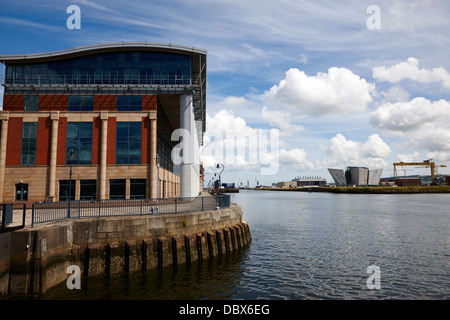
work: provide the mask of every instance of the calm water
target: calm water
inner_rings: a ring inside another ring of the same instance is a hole
[[[69,290],[64,283],[48,291],[41,299],[284,299],[450,299],[450,195],[441,194],[387,195],[369,195],[260,191],[242,191],[238,194],[232,194],[232,201],[242,206],[244,218],[249,224],[253,240],[244,250],[188,266],[169,267],[161,270],[106,277],[93,277],[82,281],[82,290]],[[372,265],[379,266],[381,273],[381,289],[367,289],[367,268]]]

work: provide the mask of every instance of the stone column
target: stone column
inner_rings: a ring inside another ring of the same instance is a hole
[[[180,169],[181,172],[180,177],[180,197],[194,197],[199,195],[199,175],[198,168],[199,162],[197,133],[195,121],[193,101],[193,97],[191,94],[188,94],[180,96],[180,124],[182,140],[181,145],[182,151],[182,155]]]
[[[4,179],[5,174],[6,156],[7,140],[8,128],[8,124],[9,116],[8,112],[0,112],[1,129],[0,148],[0,202],[4,201],[3,200],[4,188]]]
[[[107,156],[107,145],[108,123],[108,113],[103,111],[100,115],[101,123],[101,150],[100,159],[99,190],[99,199],[106,199],[106,178]]]
[[[59,111],[55,111],[50,113],[51,127],[52,132],[51,135],[51,149],[50,153],[49,176],[48,199],[51,201],[55,201],[56,183],[56,175],[57,153],[57,149],[59,118]]]
[[[157,198],[157,158],[156,160],[157,154],[157,116],[156,112],[149,112],[150,126],[150,132],[149,145],[150,149],[149,170],[148,187],[149,191],[149,198]]]

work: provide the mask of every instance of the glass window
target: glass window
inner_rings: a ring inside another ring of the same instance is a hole
[[[94,101],[94,97],[91,95],[87,96],[69,96],[68,99],[68,111],[93,111]]]
[[[69,199],[69,193],[70,195],[70,201],[75,200],[75,180],[71,180],[71,184],[69,180],[60,180],[59,182],[60,186],[59,191],[59,201],[68,201]]]
[[[116,129],[116,164],[141,164],[141,122],[118,122]]]
[[[142,96],[135,95],[132,95],[128,96],[117,96],[117,111],[142,111]]]
[[[91,200],[96,199],[96,180],[80,180],[80,200]]]
[[[25,83],[29,84],[33,83],[50,84],[137,84],[150,83],[149,81],[156,84],[190,84],[191,60],[190,56],[186,55],[152,52],[111,52],[113,53],[95,54],[56,62],[37,64],[16,65],[6,66],[6,78],[9,83]],[[152,72],[143,72],[141,68],[146,68]]]
[[[21,165],[34,165],[36,158],[36,151],[37,129],[37,123],[35,122],[29,123],[23,123],[22,143],[21,156]]]
[[[136,199],[145,198],[146,196],[146,179],[130,179],[130,199]]]
[[[19,183],[21,184],[16,184],[16,193],[15,200],[18,201],[27,201],[28,199],[28,184]]]
[[[37,95],[26,95],[24,99],[24,111],[38,111],[39,100],[39,96]]]
[[[110,199],[125,199],[126,187],[126,180],[124,179],[111,179],[110,182]]]
[[[67,132],[66,155],[66,164],[91,164],[92,152],[92,132],[93,124],[90,122],[68,122],[67,125]]]

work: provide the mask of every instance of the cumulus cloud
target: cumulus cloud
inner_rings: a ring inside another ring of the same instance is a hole
[[[277,174],[280,163],[291,164],[305,168],[312,168],[312,163],[306,160],[306,152],[302,149],[298,148],[290,149],[284,148],[280,150],[279,129],[272,129],[268,130],[249,126],[243,118],[236,116],[232,110],[223,109],[213,115],[207,114],[207,129],[205,133],[204,145],[202,148],[202,161],[206,171],[214,171],[217,163],[223,163],[227,168],[227,170],[253,170],[260,169],[260,173],[264,175]]]
[[[367,141],[363,142],[357,141],[347,140],[343,134],[338,134],[331,139],[327,149],[327,155],[325,160],[321,162],[322,166],[334,167],[353,166],[366,166],[370,168],[381,168],[386,166],[387,162],[383,159],[391,154],[391,149],[378,134],[374,134],[368,137]]]
[[[280,151],[279,155],[280,163],[284,164],[297,166],[297,167],[305,169],[313,169],[314,166],[313,166],[312,162],[308,161],[307,158],[307,154],[305,150],[299,148],[295,148],[288,150],[284,148],[279,150]]]
[[[405,146],[423,150],[428,150],[427,158],[432,158],[438,161],[450,161],[450,102],[443,100],[433,102],[421,97],[406,102],[390,103],[384,104],[371,113],[371,122],[381,129],[386,130],[387,133],[399,136],[406,139]],[[423,159],[417,159],[418,153],[416,151],[411,155],[399,155],[398,158],[402,161],[408,161],[413,158],[417,161]]]
[[[345,68],[332,67],[325,73],[319,73],[314,76],[309,76],[299,69],[292,68],[286,72],[286,77],[263,94],[263,99],[269,106],[284,107],[289,109],[297,114],[319,116],[334,114],[349,114],[364,111],[367,105],[372,101],[372,97],[371,93],[375,90],[375,86],[356,75],[351,71]]]
[[[305,130],[303,126],[294,124],[291,123],[291,116],[287,113],[276,111],[269,110],[265,105],[262,110],[262,118],[266,121],[272,126],[280,128],[282,135],[291,135]]]
[[[429,83],[442,82],[443,87],[450,88],[450,73],[442,67],[435,68],[431,69],[419,68],[419,60],[413,57],[411,57],[404,61],[400,62],[389,67],[382,66],[373,68],[373,77],[379,81],[385,81],[393,83],[397,83],[405,79],[416,81],[422,83]]]
[[[410,97],[410,93],[405,90],[397,86],[393,86],[386,91],[381,91],[380,93],[383,98],[384,101],[393,101],[397,102],[402,101],[408,101]]]
[[[420,129],[418,128],[427,123],[432,123],[449,115],[450,115],[450,103],[445,100],[441,100],[432,102],[422,97],[417,97],[410,101],[393,103],[385,103],[371,113],[371,122],[380,128],[398,132],[406,132]]]

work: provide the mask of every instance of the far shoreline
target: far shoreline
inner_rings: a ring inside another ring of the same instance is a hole
[[[442,185],[440,186],[413,186],[391,187],[376,186],[374,187],[312,187],[290,188],[248,188],[243,190],[270,191],[279,191],[302,192],[318,192],[341,193],[366,194],[401,194],[424,193],[450,193],[450,185]]]

